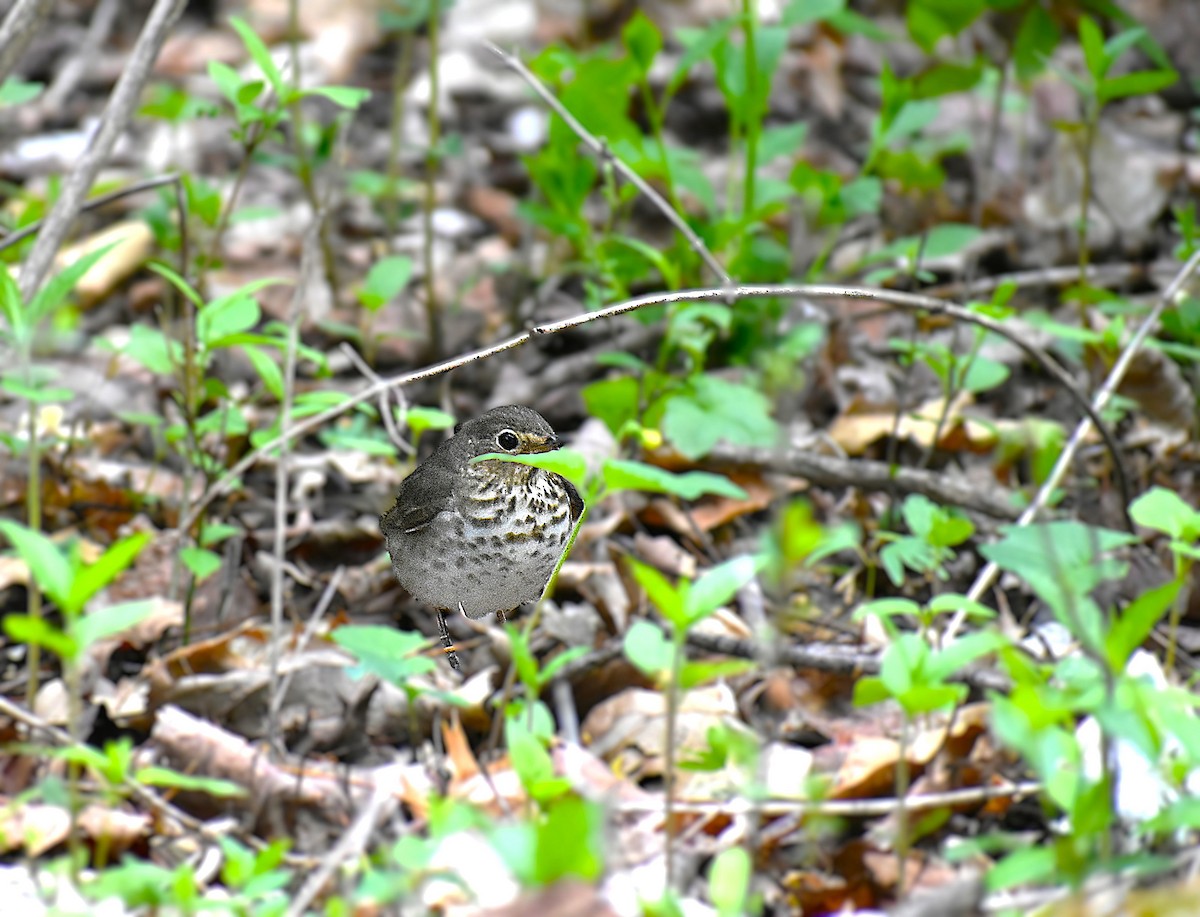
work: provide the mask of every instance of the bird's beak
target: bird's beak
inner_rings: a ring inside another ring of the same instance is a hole
[[[557,435],[553,433],[546,437],[530,436],[527,441],[527,451],[531,453],[542,453],[556,450],[560,448],[564,445],[562,441]]]

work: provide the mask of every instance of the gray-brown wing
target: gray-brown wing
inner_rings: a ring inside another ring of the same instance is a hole
[[[564,478],[564,483],[566,487],[568,497],[570,518],[572,526],[578,521],[584,508],[584,501],[573,484]]]
[[[389,532],[410,533],[428,526],[440,512],[449,505],[455,478],[452,471],[444,466],[427,461],[416,467],[401,483],[394,507],[380,518],[381,529],[386,536]]]

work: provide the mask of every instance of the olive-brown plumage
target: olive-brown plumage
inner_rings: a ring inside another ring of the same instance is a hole
[[[560,475],[523,464],[493,460],[472,463],[473,458],[490,453],[526,454],[550,451],[562,445],[552,428],[538,412],[523,406],[511,405],[496,408],[464,423],[402,482],[394,506],[380,521],[396,577],[411,595],[438,610],[443,640],[450,646],[441,611],[459,609],[472,618],[509,610],[541,596],[584,505],[576,489]]]

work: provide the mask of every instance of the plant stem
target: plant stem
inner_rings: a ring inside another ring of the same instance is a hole
[[[763,113],[760,107],[760,94],[758,84],[758,67],[756,47],[756,34],[758,25],[756,0],[743,0],[742,7],[744,37],[745,75],[748,103],[745,131],[745,168],[743,186],[743,219],[749,220],[755,209],[756,189],[757,151]]]
[[[318,224],[318,236],[326,280],[331,296],[336,304],[339,287],[336,266],[336,258],[331,240],[328,220],[324,216],[319,193],[316,184],[312,150],[305,144],[303,136],[305,124],[304,112],[299,98],[295,98],[287,107],[292,121],[290,135],[297,166],[297,175]],[[298,37],[299,33],[299,0],[289,0],[289,41],[292,86],[297,90],[301,89]]]
[[[41,531],[40,480],[40,453],[37,434],[37,404],[31,400],[26,403],[29,414],[27,455],[28,463],[26,500],[27,524],[33,531]],[[28,662],[29,674],[26,692],[26,704],[33,709],[39,687],[40,657],[40,644],[35,640],[28,643]],[[27,590],[27,613],[33,621],[40,622],[42,615],[42,602],[41,591],[34,582],[31,574]],[[29,353],[26,349],[23,355],[27,382],[31,382],[29,371]]]
[[[680,684],[685,657],[686,632],[673,626],[673,638],[674,648],[670,681],[667,687],[667,706],[664,777],[665,783],[666,889],[675,891],[675,877],[674,858],[677,829],[674,816],[674,806],[677,787],[676,775],[676,731],[680,702]]]
[[[429,337],[428,348],[432,359],[439,359],[442,352],[442,330],[439,304],[437,300],[433,252],[433,225],[432,214],[436,202],[435,179],[440,159],[439,70],[438,64],[440,4],[434,4],[428,22],[430,90],[430,103],[428,118],[429,145],[426,154],[425,195],[423,213],[423,258],[425,278],[425,307]]]

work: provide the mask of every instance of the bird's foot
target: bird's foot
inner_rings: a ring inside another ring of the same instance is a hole
[[[454,643],[447,626],[444,615],[441,609],[437,609],[439,632],[444,649],[448,660],[451,666],[454,670],[458,670],[462,667],[456,652]]]

